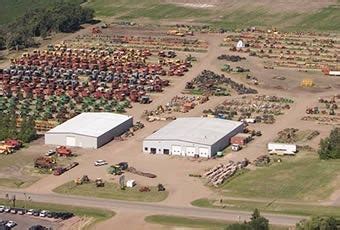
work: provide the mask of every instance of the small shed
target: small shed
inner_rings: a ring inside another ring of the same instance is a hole
[[[136,184],[135,180],[129,180],[126,182],[126,186],[130,188],[134,187]]]

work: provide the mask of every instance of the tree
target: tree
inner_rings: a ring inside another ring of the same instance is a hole
[[[320,144],[320,148],[318,152],[320,159],[340,159],[340,128],[336,127],[331,131],[330,136],[324,139],[321,139]]]
[[[251,220],[248,222],[233,224],[232,224],[227,227],[226,226],[226,230],[269,230],[269,220],[260,215],[260,213],[258,209],[255,209],[251,217]]]
[[[259,210],[257,209],[255,209],[252,215],[251,220],[249,223],[250,226],[255,230],[269,230],[269,221],[265,217],[261,216]]]
[[[312,217],[312,218],[307,220],[303,220],[296,224],[296,229],[299,230],[337,230],[337,222],[335,218],[331,217]]]

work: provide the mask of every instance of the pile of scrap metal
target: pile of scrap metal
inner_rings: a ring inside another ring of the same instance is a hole
[[[222,184],[225,181],[231,177],[239,170],[244,168],[249,164],[249,160],[245,159],[244,160],[240,162],[236,162],[230,161],[229,163],[225,164],[220,164],[211,169],[203,175],[204,177],[208,179],[208,183],[213,185],[217,187],[217,186]]]
[[[186,83],[186,90],[190,90],[189,92],[196,90],[200,92],[205,95],[215,95],[216,92],[222,91],[226,91],[226,87],[228,87],[232,89],[241,95],[244,94],[258,94],[257,90],[248,87],[243,84],[238,83],[234,81],[230,78],[225,77],[223,74],[221,75],[215,73],[209,70],[204,70],[195,78],[191,81]]]
[[[258,157],[254,160],[253,164],[258,167],[260,167],[268,165],[270,162],[270,157],[267,155],[262,155]]]
[[[150,178],[156,178],[157,176],[155,174],[143,172],[138,170],[133,167],[129,167],[125,170],[128,172],[138,175]]]
[[[224,60],[234,62],[236,62],[247,59],[245,57],[241,57],[237,55],[229,55],[223,54],[217,57],[218,60]]]

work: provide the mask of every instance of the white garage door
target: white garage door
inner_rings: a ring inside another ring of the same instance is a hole
[[[186,156],[194,156],[196,154],[196,150],[195,147],[186,147]]]
[[[76,146],[76,141],[75,137],[71,137],[70,136],[66,137],[66,145],[69,146]]]
[[[202,157],[209,157],[208,152],[208,148],[199,148],[199,156]]]
[[[181,146],[172,146],[172,155],[181,155]]]

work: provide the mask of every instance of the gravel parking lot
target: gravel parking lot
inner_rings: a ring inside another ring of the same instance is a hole
[[[36,225],[41,225],[46,227],[50,227],[53,229],[57,229],[61,226],[59,222],[54,220],[50,220],[47,218],[42,218],[25,215],[12,214],[8,213],[0,213],[0,220],[11,220],[17,223],[17,225],[12,229],[29,229],[31,226]]]

